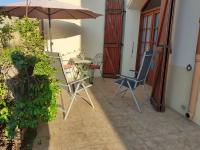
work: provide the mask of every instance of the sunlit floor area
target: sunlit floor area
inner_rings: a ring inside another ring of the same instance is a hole
[[[38,133],[33,145],[33,150],[198,150],[200,147],[200,127],[186,119],[170,109],[166,109],[165,113],[156,113],[148,102],[147,104],[145,100],[141,101],[146,104],[142,107],[143,113],[139,113],[129,93],[126,94],[123,98],[119,96],[112,98],[113,95],[117,87],[112,79],[108,79],[96,78],[93,87],[91,87],[89,92],[96,108],[94,109],[79,97],[74,104],[67,120],[64,120],[62,111],[58,111],[57,119],[49,124],[40,125],[38,129]],[[66,93],[63,90],[62,95],[65,109],[69,104],[69,99]],[[139,88],[136,92],[136,94],[140,100],[144,99],[145,99],[143,91]],[[60,97],[59,103],[62,104]]]

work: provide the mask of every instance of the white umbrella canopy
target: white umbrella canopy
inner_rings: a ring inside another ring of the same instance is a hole
[[[95,19],[100,16],[102,16],[102,15],[92,11],[88,9],[73,5],[67,3],[54,0],[25,0],[23,1],[18,2],[14,3],[11,3],[4,6],[0,6],[0,13],[5,13],[11,16],[22,17],[26,16],[30,18],[44,19],[48,19],[49,21],[49,26],[50,50],[52,51],[51,23],[51,19],[88,19],[92,18]]]
[[[26,15],[30,18],[47,19],[49,19],[49,17],[52,19],[83,19],[96,18],[102,15],[97,13],[96,13],[88,9],[73,5],[67,3],[54,0],[25,0],[18,2],[9,4],[4,6],[0,6],[0,12],[6,12],[10,15],[13,16],[22,17]]]

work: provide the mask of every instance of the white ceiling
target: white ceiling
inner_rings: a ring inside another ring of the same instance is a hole
[[[141,10],[147,0],[128,0],[129,2],[129,9],[132,9]]]

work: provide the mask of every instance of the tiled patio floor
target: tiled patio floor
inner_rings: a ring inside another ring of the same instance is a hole
[[[128,94],[123,98],[119,97],[111,98],[116,88],[116,86],[111,79],[104,79],[99,78],[95,80],[94,85],[90,91],[95,107],[94,111],[84,100],[79,99],[75,102],[70,115],[67,121],[64,121],[62,113],[59,110],[57,119],[47,125],[41,125],[38,129],[38,134],[34,142],[34,150],[200,150],[200,127],[184,118],[175,112],[169,109],[167,109],[165,113],[158,113],[153,110],[151,106],[147,104],[143,108],[143,114],[138,113],[133,102]],[[137,95],[143,100],[141,89],[137,89]],[[63,93],[64,100],[67,102],[67,95]]]

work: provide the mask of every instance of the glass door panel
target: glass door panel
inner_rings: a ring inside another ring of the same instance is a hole
[[[150,49],[154,51],[153,58],[150,70],[148,80],[147,78],[147,82],[152,83],[152,80],[155,73],[156,61],[157,56],[156,51],[156,46],[158,37],[159,19],[160,15],[159,11],[153,11],[142,15],[142,23],[140,29],[140,30],[139,51],[140,63],[141,65],[142,58],[144,51],[150,50]]]

